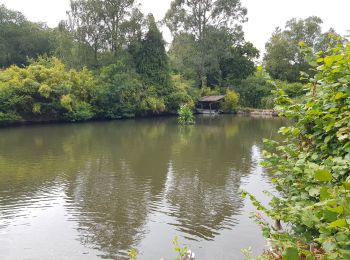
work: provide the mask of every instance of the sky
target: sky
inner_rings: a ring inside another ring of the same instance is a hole
[[[269,39],[274,30],[278,26],[283,28],[286,22],[292,18],[306,18],[310,16],[319,16],[323,21],[323,30],[326,31],[331,27],[344,36],[350,28],[350,20],[349,16],[350,4],[350,0],[249,0],[241,0],[243,4],[248,10],[248,22],[244,24],[244,28],[246,39],[251,42],[263,53],[265,48],[265,44]],[[7,8],[20,11],[30,20],[36,22],[45,22],[51,27],[56,27],[59,21],[66,18],[66,12],[69,8],[69,4],[70,0],[0,0],[0,4],[4,4]],[[144,13],[153,13],[156,19],[162,19],[170,4],[171,0],[138,0],[141,4]],[[171,39],[169,31],[163,28],[165,38],[169,43]]]

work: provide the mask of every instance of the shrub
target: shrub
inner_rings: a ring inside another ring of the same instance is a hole
[[[278,87],[286,93],[289,97],[294,98],[300,97],[305,95],[306,94],[306,90],[304,89],[304,85],[300,83],[296,82],[294,83],[290,83],[286,81],[277,81],[277,83]]]
[[[178,113],[178,121],[181,125],[185,125],[194,124],[194,116],[191,108],[187,105],[182,105],[179,110]]]
[[[171,93],[166,97],[166,106],[168,111],[172,113],[176,113],[180,108],[181,104],[189,104],[190,106],[194,106],[194,100],[196,100],[199,94],[195,92],[194,83],[195,85],[194,81],[188,80],[186,80],[183,76],[175,74],[174,74],[172,75],[171,76],[171,83],[173,87],[173,89]]]
[[[295,122],[294,126],[281,128],[280,132],[284,137],[283,142],[265,141],[269,151],[264,154],[265,158],[264,165],[270,168],[273,174],[273,181],[281,196],[273,196],[269,209],[262,206],[255,198],[251,196],[254,203],[270,217],[278,222],[286,223],[289,228],[278,232],[272,229],[266,221],[259,219],[264,229],[264,234],[274,243],[276,251],[283,252],[285,259],[339,259],[350,259],[350,89],[350,42],[345,45],[339,44],[325,52],[310,56],[310,50],[306,49],[309,56],[310,64],[316,68],[317,73],[313,78],[309,78],[307,84],[308,92],[301,103],[297,103],[289,97],[281,89],[277,92],[279,96],[276,101],[283,114]],[[294,258],[287,258],[294,255]]]
[[[227,88],[225,100],[223,103],[222,108],[224,112],[236,112],[238,106],[239,100],[239,96],[235,91],[228,89]]]
[[[91,119],[94,115],[93,108],[89,105],[95,95],[96,89],[96,83],[91,72],[86,69],[80,71],[72,70],[67,70],[62,62],[55,58],[40,58],[33,62],[27,68],[21,68],[14,66],[0,72],[0,111],[4,114],[11,115],[10,119],[37,120],[68,120],[76,121]],[[2,116],[0,121],[4,121],[9,120]]]
[[[257,108],[266,108],[263,101],[265,97],[271,96],[271,92],[275,87],[267,80],[266,80],[265,76],[262,72],[258,72],[254,75],[249,77],[241,82],[235,89],[239,93],[241,100],[241,104],[246,107]]]

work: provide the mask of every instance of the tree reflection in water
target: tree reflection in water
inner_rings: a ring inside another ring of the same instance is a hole
[[[101,257],[115,259],[124,258],[128,249],[138,246],[152,230],[149,229],[152,214],[163,214],[168,217],[167,228],[189,240],[215,240],[219,234],[234,227],[239,221],[237,217],[248,212],[242,212],[244,203],[238,192],[243,178],[254,172],[254,155],[251,150],[253,146],[261,147],[261,138],[269,138],[284,122],[280,120],[244,118],[229,116],[222,116],[213,118],[203,117],[197,118],[197,126],[179,127],[174,119],[138,120],[70,125],[51,125],[1,129],[0,146],[0,230],[11,233],[14,224],[19,217],[26,214],[32,208],[42,208],[42,213],[49,207],[57,207],[50,203],[57,198],[63,198],[63,207],[66,212],[67,220],[76,224],[76,237],[83,246],[96,249]],[[58,257],[62,249],[56,247]],[[17,245],[15,250],[25,250]],[[40,230],[32,230],[34,236]],[[161,235],[164,230],[156,230]],[[31,225],[31,219],[27,219],[28,224]]]

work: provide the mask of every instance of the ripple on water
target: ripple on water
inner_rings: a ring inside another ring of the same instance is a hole
[[[74,259],[85,259],[82,254],[92,249],[98,251],[90,254],[91,258],[127,259],[127,250],[133,247],[140,249],[140,253],[144,259],[158,259],[173,252],[171,241],[175,235],[180,236],[184,243],[194,249],[199,259],[215,259],[215,252],[234,252],[225,259],[236,259],[234,254],[240,254],[240,248],[249,246],[252,240],[259,250],[263,241],[258,230],[252,230],[245,202],[239,195],[239,187],[243,186],[258,191],[266,180],[261,177],[262,171],[258,165],[260,139],[271,136],[271,127],[277,129],[280,125],[273,122],[233,117],[229,117],[199,118],[196,127],[179,129],[173,119],[129,121],[91,124],[39,126],[7,130],[0,129],[0,241],[6,240],[6,234],[15,240],[18,248],[8,245],[9,251],[5,258],[12,252],[25,255],[30,251],[25,249],[29,239],[23,240],[21,231],[25,230],[30,238],[35,236],[41,244],[33,244],[40,252],[40,246],[51,249],[41,253],[43,258],[50,258],[50,251],[60,257],[61,252],[74,255]],[[249,230],[253,235],[245,236],[242,231]]]

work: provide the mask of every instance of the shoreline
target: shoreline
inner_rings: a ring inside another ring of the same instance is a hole
[[[240,110],[238,110],[237,114],[240,115],[245,115],[253,117],[279,117],[279,112],[275,110],[271,109],[256,109],[248,108],[244,108]]]
[[[102,122],[117,121],[130,120],[147,119],[152,119],[166,117],[176,117],[178,114],[170,113],[162,113],[164,114],[143,115],[139,115],[131,117],[122,117],[113,119],[103,118],[96,118],[88,120],[82,121],[76,121],[54,120],[24,120],[18,121],[0,122],[0,128],[14,127],[18,127],[36,125],[40,125],[63,124],[81,124],[90,122]],[[256,109],[244,108],[232,113],[224,113],[221,115],[232,115],[254,117],[279,117],[278,112],[274,110],[262,109]],[[202,114],[196,113],[194,114],[198,116]]]

